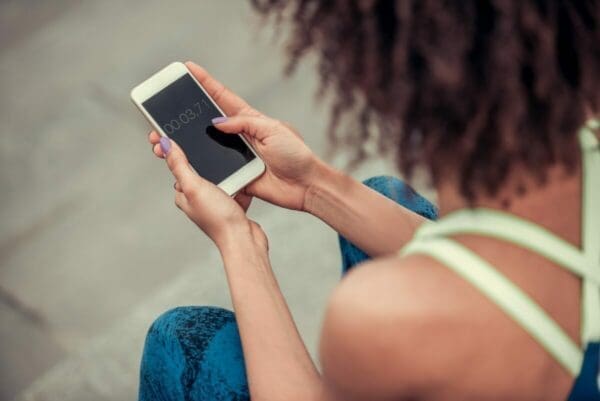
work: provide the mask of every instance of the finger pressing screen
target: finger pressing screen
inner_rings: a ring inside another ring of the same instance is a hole
[[[269,118],[250,116],[242,116],[240,115],[227,118],[217,118],[213,119],[213,123],[216,128],[225,133],[235,134],[242,133],[247,135],[260,141],[272,135],[276,130],[278,122]]]

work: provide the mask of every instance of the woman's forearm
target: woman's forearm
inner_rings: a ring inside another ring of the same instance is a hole
[[[394,252],[411,239],[415,230],[425,219],[421,216],[389,199],[359,182],[351,177],[328,166],[323,165],[319,177],[307,191],[305,199],[305,210],[319,218],[347,239],[371,256],[379,256]]]
[[[256,245],[251,232],[238,235],[220,248],[224,263],[242,343],[251,398],[257,401],[272,401],[316,400],[320,389],[320,377],[300,336],[271,268],[267,251]]]

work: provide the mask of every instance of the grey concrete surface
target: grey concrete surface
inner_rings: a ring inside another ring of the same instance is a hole
[[[289,80],[282,78],[283,55],[271,28],[263,28],[246,1],[196,0],[167,2],[158,0],[100,1],[59,0],[51,2],[9,0],[0,3],[0,185],[0,373],[0,400],[124,400],[136,397],[138,364],[146,329],[156,315],[177,305],[196,304],[230,305],[218,254],[210,242],[173,206],[172,179],[160,160],[153,158],[145,138],[149,127],[127,98],[130,88],[173,60],[196,60],[261,111],[294,124],[317,154],[325,151],[326,107],[314,102],[315,74],[309,61]],[[255,202],[249,213],[262,224],[270,238],[272,263],[309,349],[314,356],[325,298],[340,276],[336,234],[314,218]],[[355,173],[360,179],[377,172],[392,172],[388,162],[378,161],[367,164]]]

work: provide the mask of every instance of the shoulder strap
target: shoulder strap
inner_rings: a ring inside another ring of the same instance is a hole
[[[600,264],[600,143],[590,128],[584,127],[580,134],[580,141],[582,150],[583,168],[583,198],[582,213],[583,221],[582,234],[583,248],[584,252]]]
[[[451,269],[479,290],[522,327],[541,345],[573,376],[579,373],[583,359],[582,351],[565,332],[535,301],[487,262],[472,251],[458,243],[444,237],[450,235],[464,233],[480,234],[499,238],[532,250],[559,264],[582,278],[582,319],[581,338],[584,346],[592,342],[600,341],[600,142],[591,130],[600,128],[600,121],[592,120],[580,132],[580,139],[583,163],[582,204],[582,251],[542,227],[505,213],[483,209],[457,212],[445,217],[441,221],[424,224],[417,232],[414,239],[401,250],[401,256],[418,253],[430,256]]]
[[[555,262],[582,278],[582,309],[581,338],[583,344],[600,340],[600,143],[591,130],[599,128],[600,124],[597,120],[592,120],[579,133],[582,152],[583,166],[582,201],[582,251],[540,226],[510,214],[489,209],[461,210],[447,216],[438,222],[423,225],[415,235],[415,241],[419,240],[457,234],[476,234],[499,238],[529,249]]]
[[[510,214],[490,209],[479,208],[471,210],[463,210],[452,213],[435,223],[422,225],[415,235],[415,239],[421,239],[459,234],[475,234],[498,238],[531,250],[563,266],[578,276],[588,279],[600,286],[600,271],[590,268],[595,262],[574,246],[558,237],[551,232],[540,226]]]
[[[517,286],[510,281],[487,262],[473,252],[452,240],[441,238],[433,238],[424,240],[417,240],[410,243],[401,250],[402,256],[418,253],[432,257],[448,267],[480,291],[522,327],[558,361],[571,375],[576,376],[580,369],[583,358],[581,350],[556,322],[534,301]]]
[[[600,274],[600,145],[598,139],[591,130],[600,128],[598,120],[593,120],[582,129],[580,135],[580,141],[582,150],[583,170],[582,235],[582,244],[583,252],[586,258],[594,262],[589,268],[596,274]],[[581,334],[584,344],[593,341],[600,341],[600,285],[596,282],[584,279],[582,286],[582,313]]]

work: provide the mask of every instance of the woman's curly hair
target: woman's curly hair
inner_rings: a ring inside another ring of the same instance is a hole
[[[358,158],[365,157],[365,145],[375,137],[380,150],[393,150],[400,169],[408,178],[419,165],[425,167],[436,184],[450,173],[458,177],[461,195],[472,202],[481,194],[494,196],[506,181],[511,169],[518,166],[531,172],[541,184],[550,165],[561,164],[572,172],[577,170],[579,159],[576,133],[586,120],[586,108],[596,116],[600,103],[600,2],[592,0],[296,0],[251,0],[256,9],[264,15],[274,15],[278,22],[289,20],[293,23],[288,45],[290,72],[307,52],[316,51],[322,91],[333,88],[334,96],[330,134],[334,143],[354,147]],[[345,113],[356,117],[353,132],[341,134],[335,129]]]

